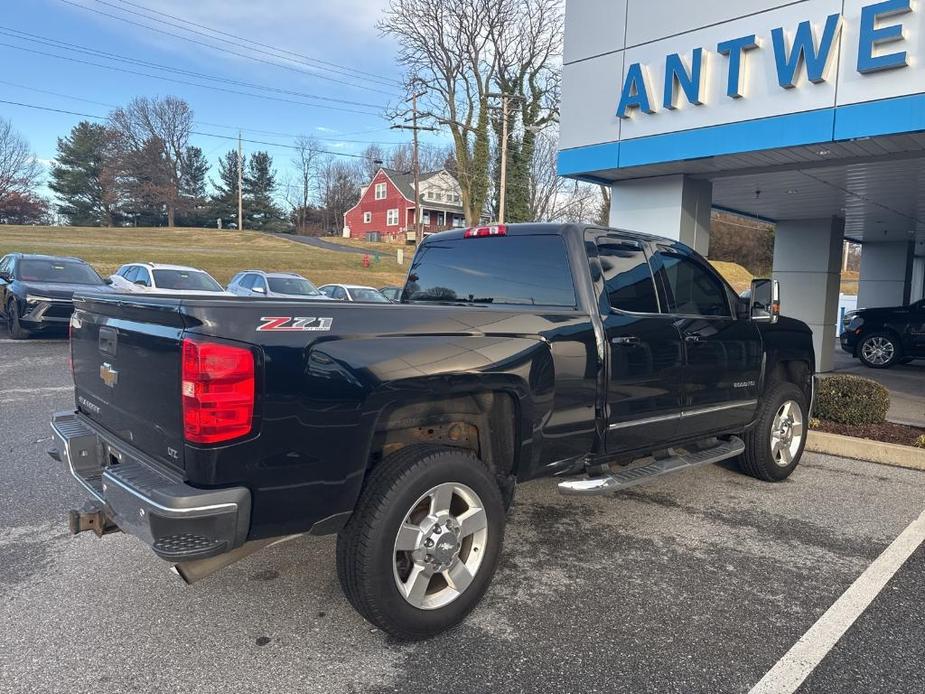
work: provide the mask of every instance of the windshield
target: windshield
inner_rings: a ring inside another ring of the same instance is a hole
[[[389,301],[386,297],[377,290],[365,288],[351,288],[350,292],[354,300],[358,302],[365,302],[388,303]]]
[[[574,307],[576,302],[567,252],[562,238],[556,235],[532,235],[491,238],[474,238],[425,242],[415,256],[402,297],[404,301],[421,302],[526,305]]]
[[[313,284],[304,278],[298,277],[267,277],[270,291],[274,293],[281,294],[303,296],[319,296],[321,294]]]
[[[23,281],[89,285],[100,285],[105,284],[100,276],[87,264],[71,261],[44,260],[34,259],[23,259],[18,266],[19,279]]]
[[[155,286],[160,289],[166,289],[188,291],[223,291],[222,287],[205,272],[180,270],[154,270],[153,273]]]

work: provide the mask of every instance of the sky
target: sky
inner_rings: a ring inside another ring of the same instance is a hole
[[[396,63],[394,39],[381,36],[376,24],[389,0],[11,0],[0,19],[0,116],[10,121],[30,143],[38,159],[47,165],[55,156],[57,138],[66,135],[82,116],[27,107],[34,106],[102,117],[137,96],[178,96],[189,102],[197,119],[192,144],[201,147],[212,165],[227,150],[234,147],[239,127],[245,139],[287,145],[300,135],[316,136],[324,149],[344,155],[360,153],[371,141],[385,145],[407,141],[408,131],[393,131],[382,113],[402,102],[402,68]],[[245,153],[265,149],[272,154],[281,180],[289,173],[293,151],[284,147],[244,142]],[[159,66],[187,72],[180,74],[159,70]],[[225,81],[206,80],[203,75]]]

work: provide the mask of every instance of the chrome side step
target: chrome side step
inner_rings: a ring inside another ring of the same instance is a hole
[[[561,494],[569,496],[581,496],[600,495],[625,489],[664,475],[703,465],[713,464],[739,455],[745,451],[745,444],[740,438],[733,436],[727,441],[719,441],[713,446],[690,452],[676,453],[667,457],[657,458],[650,463],[602,476],[584,479],[563,481],[558,484],[558,489]]]

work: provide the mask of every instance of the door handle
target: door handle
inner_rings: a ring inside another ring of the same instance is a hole
[[[635,336],[617,336],[619,337],[615,337],[610,341],[614,344],[619,345],[636,345],[640,344],[640,339]]]
[[[684,336],[685,342],[691,344],[700,343],[702,340],[702,336],[696,333],[691,333]]]

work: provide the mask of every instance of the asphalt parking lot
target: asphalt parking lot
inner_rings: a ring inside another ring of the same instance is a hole
[[[37,340],[21,343],[0,339],[0,576],[0,692],[116,692],[139,691],[232,692],[433,692],[748,692],[925,508],[925,473],[811,455],[786,483],[770,486],[739,474],[730,466],[708,466],[609,498],[561,498],[550,481],[520,487],[510,520],[501,567],[485,601],[459,629],[431,641],[412,645],[395,643],[360,619],[341,596],[334,572],[334,538],[300,539],[255,555],[192,587],[185,587],[160,560],[127,536],[67,536],[65,513],[84,499],[63,468],[47,458],[49,413],[72,405],[65,342]],[[803,692],[920,692],[925,646],[921,587],[925,581],[925,548],[919,547],[802,685]]]

